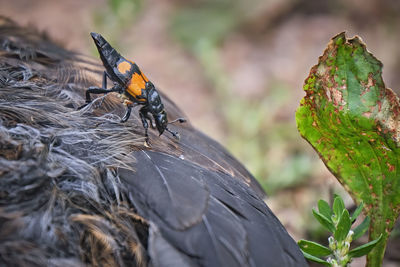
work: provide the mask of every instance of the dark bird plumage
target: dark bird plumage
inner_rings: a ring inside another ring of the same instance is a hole
[[[247,266],[306,266],[305,261],[296,244],[263,201],[264,194],[259,185],[240,163],[216,142],[195,129],[190,124],[179,126],[180,142],[163,134],[160,138],[155,130],[149,131],[152,149],[145,148],[141,124],[136,114],[125,125],[119,122],[124,110],[117,96],[107,95],[103,104],[98,97],[86,110],[76,110],[84,101],[83,95],[86,88],[99,84],[103,68],[97,60],[67,51],[52,42],[45,36],[31,29],[19,27],[6,18],[0,18],[0,266]],[[182,113],[166,96],[162,95],[165,106],[171,119],[182,117]]]

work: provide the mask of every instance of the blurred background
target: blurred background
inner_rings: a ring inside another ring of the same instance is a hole
[[[262,185],[269,196],[267,203],[295,239],[305,238],[314,240],[325,239],[324,232],[312,217],[311,208],[316,206],[318,199],[329,200],[333,193],[340,193],[351,207],[352,201],[328,171],[308,143],[301,138],[296,127],[294,114],[304,93],[302,89],[303,81],[324,50],[331,37],[345,30],[348,36],[359,35],[366,43],[369,50],[384,63],[384,78],[386,85],[398,93],[400,60],[400,1],[392,0],[254,0],[250,1],[238,0],[167,0],[67,0],[0,0],[1,15],[6,15],[22,25],[31,25],[46,33],[60,44],[69,49],[98,58],[97,52],[88,32],[94,31],[100,33],[125,57],[135,61],[146,75],[184,111],[195,126],[221,143],[249,169]]]

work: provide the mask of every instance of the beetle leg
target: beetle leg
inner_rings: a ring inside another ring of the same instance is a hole
[[[78,111],[79,110],[85,107],[92,102],[90,94],[98,94],[103,93],[105,94],[109,92],[109,90],[97,87],[89,87],[86,91],[86,100],[85,104],[79,107],[78,106]]]
[[[107,77],[108,75],[106,71],[103,72],[102,83],[102,88],[96,87],[89,87],[89,88],[86,92],[86,103],[90,103],[91,101],[90,93],[106,93],[104,92],[94,92],[97,90],[95,89],[100,90],[102,89],[107,90]]]
[[[103,74],[102,84],[102,88],[105,89],[107,88],[107,77],[108,75],[106,71],[104,71]],[[102,98],[99,106],[103,106],[102,105],[104,101],[104,98]]]
[[[167,128],[164,130],[166,130],[170,133],[178,140],[180,139],[180,136],[178,132],[171,131],[171,130]],[[182,123],[186,122],[186,119],[184,118],[178,118],[174,120],[168,123],[168,124],[172,124],[177,122]]]
[[[125,114],[121,120],[120,122],[122,122],[122,123],[127,121],[129,118],[131,113],[132,107],[132,105],[127,105],[127,109]]]
[[[108,75],[106,71],[104,71],[103,74],[102,84],[102,88],[105,89],[107,88],[107,77]]]
[[[148,112],[147,114],[146,112],[145,116],[147,120],[148,119],[150,123],[151,128],[153,128],[153,130],[156,126],[151,117]]]
[[[186,122],[187,120],[184,118],[178,118],[174,120],[168,123],[168,124],[172,124],[177,122],[182,123]]]
[[[82,109],[90,103],[92,102],[90,94],[107,94],[113,92],[119,92],[120,90],[121,89],[117,86],[115,86],[110,89],[108,89],[97,87],[89,87],[86,91],[86,103],[78,108],[78,110]]]
[[[148,123],[146,119],[148,111],[147,110],[145,107],[142,107],[139,111],[139,113],[143,126],[145,130],[145,143],[149,144],[148,129]]]
[[[178,140],[180,139],[180,136],[178,132],[171,131],[170,129],[166,128],[164,129],[166,130],[170,133]]]

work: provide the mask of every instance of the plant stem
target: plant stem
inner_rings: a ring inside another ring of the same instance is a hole
[[[384,230],[379,230],[375,229],[375,231],[370,227],[370,233],[369,240],[374,240],[380,237],[378,236],[382,233],[383,234],[382,239],[376,246],[367,256],[367,260],[366,267],[375,267],[382,266],[382,262],[384,257],[388,236],[388,233]],[[371,225],[376,227],[378,225]],[[379,223],[378,226],[380,225]]]

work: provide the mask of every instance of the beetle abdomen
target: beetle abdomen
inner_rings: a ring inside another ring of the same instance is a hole
[[[95,43],[100,55],[100,57],[105,67],[110,78],[115,81],[126,87],[125,93],[129,96],[140,102],[146,102],[146,97],[142,90],[146,90],[146,83],[148,80],[146,76],[142,73],[137,65],[133,62],[126,59],[119,54],[100,34],[96,33],[90,33]]]

